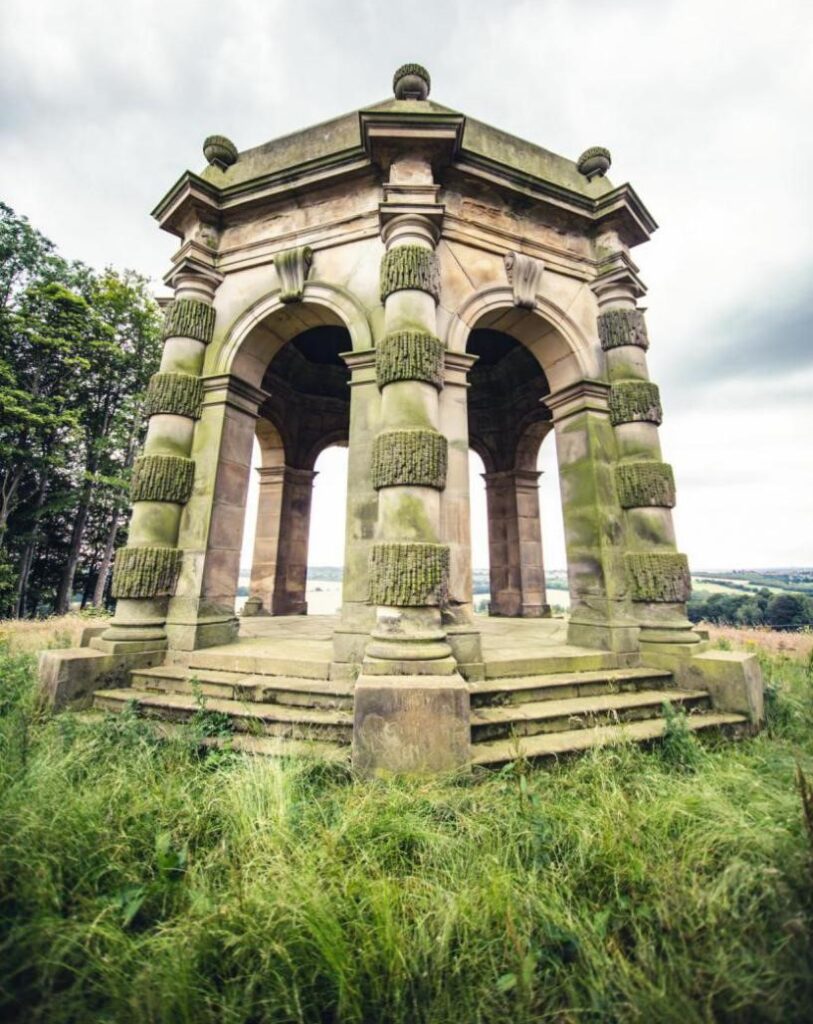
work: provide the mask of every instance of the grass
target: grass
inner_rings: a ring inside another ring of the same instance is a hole
[[[52,716],[39,709],[30,655],[5,653],[0,666],[0,1018],[13,1022],[235,1022],[431,1022],[435,1024],[523,1024],[527,1022],[789,1022],[809,1020],[813,996],[813,681],[804,660],[763,655],[768,681],[769,727],[758,737],[736,743],[699,743],[672,712],[669,741],[657,751],[624,746],[548,768],[519,763],[498,773],[440,779],[358,782],[342,767],[246,758],[226,750],[202,754],[195,726],[160,744],[133,711],[91,722],[71,713]]]

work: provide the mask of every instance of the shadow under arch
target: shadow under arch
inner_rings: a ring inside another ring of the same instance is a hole
[[[310,328],[322,326],[342,327],[348,331],[353,352],[372,348],[372,332],[363,306],[350,292],[325,282],[311,281],[305,283],[302,300],[294,303],[282,303],[280,289],[274,289],[253,303],[239,315],[228,330],[220,345],[207,354],[206,373],[212,375],[231,374],[258,388],[269,363],[285,343]]]

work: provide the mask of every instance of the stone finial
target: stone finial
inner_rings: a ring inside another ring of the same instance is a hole
[[[395,97],[401,100],[415,99],[420,100],[427,100],[430,91],[431,83],[430,75],[427,70],[419,64],[407,63],[398,68],[394,75],[393,86]]]
[[[542,273],[544,269],[544,263],[532,257],[512,251],[506,254],[504,259],[507,277],[514,294],[514,304],[520,307],[532,309],[538,292]]]
[[[219,135],[213,135],[206,138],[203,144],[203,152],[208,163],[224,170],[235,163],[238,158],[238,152],[235,146],[227,137]]]
[[[595,176],[604,177],[611,166],[611,155],[609,150],[603,147],[590,147],[582,153],[577,162],[578,171],[590,180]]]
[[[301,301],[304,293],[304,287],[313,261],[313,249],[309,246],[302,246],[281,252],[274,258],[274,262],[280,282],[280,300],[284,303]]]

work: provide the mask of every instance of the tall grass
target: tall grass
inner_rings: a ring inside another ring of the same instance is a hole
[[[4,658],[0,676],[0,1019],[29,1022],[410,1022],[665,1022],[809,1020],[813,997],[813,861],[795,771],[813,777],[813,689],[803,663],[771,664],[771,729],[753,740],[702,746],[676,726],[678,739],[660,751],[622,747],[549,768],[520,763],[490,776],[360,782],[340,767],[302,762],[276,763],[225,752],[202,754],[192,733],[161,744],[132,712],[91,723],[69,713],[52,717],[37,709],[30,661],[17,655]]]

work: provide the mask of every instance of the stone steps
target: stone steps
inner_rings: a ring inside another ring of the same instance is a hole
[[[267,654],[251,650],[250,641],[244,641],[230,650],[204,649],[190,653],[187,659],[188,669],[223,671],[251,675],[281,676],[322,680],[328,680],[330,675],[330,660],[302,658],[299,654],[293,653],[289,656],[282,650],[272,656]],[[279,643],[278,648],[284,647]]]
[[[669,671],[649,668],[628,668],[542,674],[487,680],[470,684],[471,707],[506,705],[530,701],[559,700],[646,689],[664,688],[671,683],[672,675]]]
[[[577,649],[572,654],[567,652],[518,656],[502,650],[487,654],[484,671],[486,680],[499,678],[520,677],[609,669],[614,668],[616,656],[608,652],[598,651],[581,651]]]
[[[710,702],[707,692],[670,689],[662,690],[636,690],[624,693],[610,693],[565,699],[545,699],[501,706],[474,708],[471,715],[472,744],[513,737],[569,732],[630,721],[661,717],[664,702],[668,701],[676,707],[691,712],[708,709]]]
[[[345,710],[290,706],[281,704],[212,698],[205,701],[205,710],[201,708],[195,697],[184,694],[150,692],[129,687],[118,689],[95,691],[93,706],[101,710],[119,712],[133,702],[142,716],[160,719],[165,722],[188,722],[203,710],[228,716],[233,731],[254,736],[271,736],[284,739],[329,741],[334,743],[349,744],[352,739],[353,713]]]
[[[240,672],[189,668],[179,665],[166,665],[153,668],[133,671],[131,675],[132,687],[144,691],[194,695],[199,692],[203,697],[248,702],[275,703],[301,707],[343,708],[353,710],[353,685],[348,682],[293,677],[289,676],[248,675]]]
[[[520,758],[548,758],[574,754],[598,747],[626,742],[646,743],[659,739],[664,735],[666,724],[663,718],[651,719],[620,724],[519,737],[474,744],[472,750],[472,764],[482,766],[500,765]],[[709,730],[744,731],[748,728],[747,718],[740,715],[709,712],[687,716],[687,727],[693,731]]]

